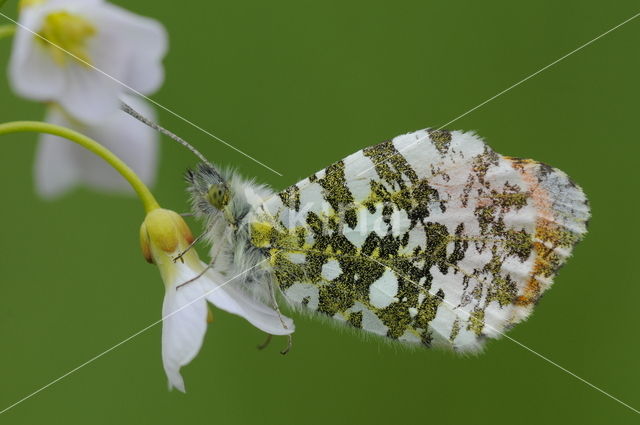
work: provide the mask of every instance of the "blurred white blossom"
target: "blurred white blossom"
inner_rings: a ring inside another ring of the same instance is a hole
[[[120,110],[120,101],[125,101],[148,118],[154,119],[155,113],[150,105],[131,94],[131,89],[147,96],[157,90],[165,79],[162,60],[167,50],[167,35],[163,26],[157,21],[137,15],[101,0],[21,0],[20,5],[20,16],[9,65],[9,80],[15,92],[25,98],[49,103],[46,120],[51,123],[71,128],[96,140],[115,153],[137,173],[146,184],[152,185],[155,179],[158,150],[156,133]],[[76,185],[114,191],[131,190],[120,175],[90,153],[74,145],[60,142],[56,136],[44,135],[40,138],[35,165],[35,180],[38,193],[45,198],[56,197]]]
[[[94,154],[75,144],[69,143],[60,137],[49,134],[41,134],[37,148],[34,171],[36,190],[41,197],[51,199],[59,196],[76,186],[83,186],[105,191],[134,192],[126,180],[109,165]],[[95,140],[114,153],[132,168],[145,184],[152,185],[155,181],[158,158],[158,134],[152,129],[122,111],[117,110],[109,117],[99,124],[84,124],[71,117],[57,105],[53,104],[48,107],[46,121],[50,123],[70,128]],[[147,117],[153,120],[155,116],[153,108],[145,101],[133,95],[123,95],[122,100]]]
[[[73,117],[85,123],[97,123],[111,116],[119,107],[119,95],[125,91],[124,85],[146,95],[158,89],[164,78],[164,70],[161,62],[167,50],[167,35],[163,26],[155,20],[140,16],[101,0],[30,0],[22,2],[18,28],[15,35],[9,67],[10,82],[16,93],[32,100],[54,102],[60,105]]]

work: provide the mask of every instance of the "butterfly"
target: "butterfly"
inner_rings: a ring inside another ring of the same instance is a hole
[[[186,174],[194,215],[206,222],[205,238],[211,245],[211,267],[228,276],[241,275],[241,287],[266,302],[275,301],[278,293],[291,306],[326,316],[351,327],[394,340],[426,346],[438,346],[466,352],[479,350],[487,338],[498,338],[511,327],[527,318],[579,241],[585,236],[591,211],[585,194],[564,172],[540,162],[499,155],[473,132],[426,129],[402,135],[356,152],[278,193],[230,170],[220,170],[205,161]]]

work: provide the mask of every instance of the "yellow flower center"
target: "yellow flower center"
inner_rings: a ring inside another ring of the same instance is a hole
[[[82,64],[86,66],[90,65],[91,60],[87,52],[87,46],[88,40],[96,34],[96,28],[84,17],[65,11],[58,11],[49,14],[44,18],[43,25],[36,38],[51,55],[56,63],[61,66],[65,66],[70,59],[75,59]]]

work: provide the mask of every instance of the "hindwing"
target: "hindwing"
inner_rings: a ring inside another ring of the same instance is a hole
[[[508,328],[526,318],[574,247],[586,232],[589,209],[585,194],[561,171],[538,162],[502,156],[496,153],[473,133],[421,130],[361,150],[299,182],[267,200],[254,211],[250,219],[251,242],[267,255],[279,286],[288,300],[367,331],[394,339],[430,345],[443,345],[458,350],[478,349],[485,337],[497,337]]]

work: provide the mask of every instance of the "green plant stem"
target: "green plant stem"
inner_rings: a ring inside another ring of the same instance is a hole
[[[47,123],[34,121],[14,121],[0,124],[0,135],[7,134],[25,132],[32,132],[47,133],[67,139],[78,144],[99,156],[107,162],[125,178],[134,189],[143,204],[144,208],[147,213],[160,207],[155,198],[148,188],[140,179],[135,172],[114,154],[96,141],[68,128],[63,127]]]
[[[13,36],[16,30],[16,26],[12,24],[7,24],[5,25],[0,25],[0,39]]]

